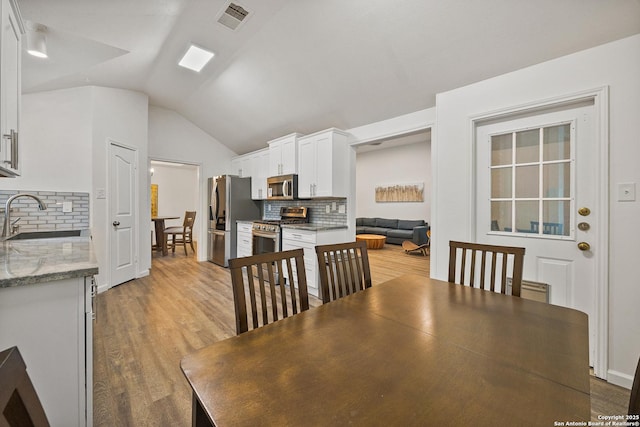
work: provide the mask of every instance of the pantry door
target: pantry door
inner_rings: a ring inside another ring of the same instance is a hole
[[[136,228],[135,224],[137,192],[136,187],[137,151],[114,143],[110,143],[110,152],[109,194],[110,226],[110,271],[110,285],[114,286],[136,278]]]
[[[607,234],[602,229],[599,210],[608,205],[598,190],[600,177],[599,149],[598,118],[593,97],[569,103],[510,116],[484,120],[475,125],[476,181],[476,240],[482,243],[526,247],[523,279],[550,285],[549,303],[576,309],[589,314],[590,364],[595,365],[600,309],[595,301],[606,283],[602,283],[599,269],[606,260],[606,242],[602,240]]]

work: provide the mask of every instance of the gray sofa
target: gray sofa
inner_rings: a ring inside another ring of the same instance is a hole
[[[374,234],[386,236],[386,242],[394,244],[402,244],[403,241],[408,240],[412,241],[419,246],[427,242],[427,231],[429,227],[427,223],[423,220],[406,220],[378,218],[368,218],[365,217],[356,219],[356,234]]]

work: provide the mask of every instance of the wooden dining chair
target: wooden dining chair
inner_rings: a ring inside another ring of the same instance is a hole
[[[15,346],[0,352],[0,425],[12,427],[28,426],[41,427],[48,427],[49,423],[44,410],[26,370],[26,365],[17,347]]]
[[[489,283],[489,290],[505,294],[507,290],[507,275],[509,268],[509,259],[512,263],[512,270],[511,295],[520,297],[525,249],[521,247],[500,246],[454,241],[449,242],[450,249],[448,281],[482,289],[487,289],[487,278]]]
[[[229,267],[231,275],[236,319],[236,331],[237,335],[249,331],[249,313],[251,317],[251,324],[254,329],[309,309],[309,303],[303,249],[274,252],[239,258],[229,259]]]
[[[632,386],[629,405],[628,411],[628,415],[640,415],[640,358],[639,360],[636,369]]]
[[[371,287],[372,282],[366,244],[363,240],[348,243],[321,245],[315,247],[318,261],[322,299],[324,304],[365,289]]]
[[[176,244],[182,244],[186,255],[187,255],[187,242],[191,247],[192,251],[196,252],[193,243],[193,228],[195,223],[196,211],[186,211],[185,214],[182,227],[178,226],[170,227],[164,229],[164,234],[166,241],[167,248],[172,247],[172,253],[175,253]],[[169,236],[171,236],[171,240],[169,243]]]

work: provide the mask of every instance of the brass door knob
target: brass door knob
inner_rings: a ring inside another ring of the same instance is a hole
[[[582,231],[586,231],[590,229],[590,224],[585,222],[581,222],[577,225],[578,227],[578,229]]]
[[[590,250],[590,244],[586,242],[579,242],[577,245],[580,250],[582,251],[586,251]]]
[[[581,216],[587,216],[591,213],[590,209],[586,207],[583,207],[579,209],[578,212]]]

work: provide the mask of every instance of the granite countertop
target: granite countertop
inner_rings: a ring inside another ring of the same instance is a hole
[[[342,229],[346,229],[349,227],[346,225],[327,224],[319,223],[308,223],[304,224],[282,224],[281,228],[293,229],[315,231],[324,231]]]
[[[0,242],[0,288],[20,286],[78,277],[90,276],[98,273],[98,267],[90,236],[76,237],[39,238],[24,240],[8,240]]]

